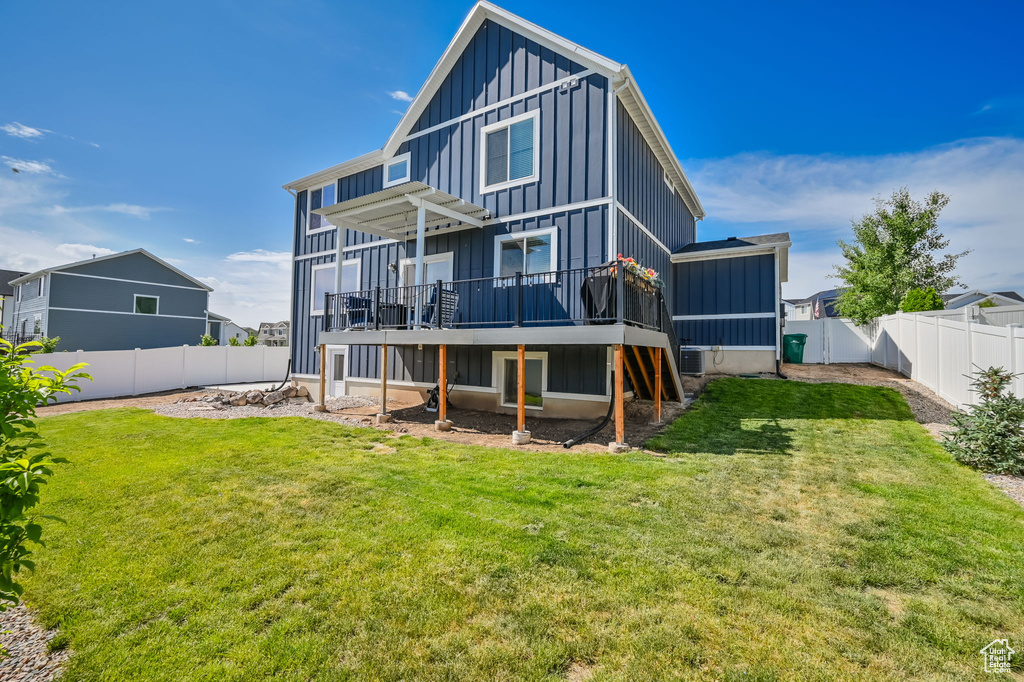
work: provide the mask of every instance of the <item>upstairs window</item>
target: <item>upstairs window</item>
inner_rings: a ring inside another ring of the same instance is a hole
[[[537,110],[497,123],[486,126],[481,129],[481,193],[523,184],[536,180],[538,176],[539,156],[539,111]]]
[[[350,259],[342,262],[340,292],[355,292],[360,290],[361,261],[358,259]]]
[[[307,209],[307,233],[311,233],[335,228],[326,219],[319,215],[313,214],[313,210],[330,206],[337,203],[337,199],[336,184],[333,182],[326,185],[308,190],[307,199],[308,204]]]
[[[384,178],[383,187],[386,188],[411,181],[411,153],[408,152],[397,156],[384,164]]]
[[[38,296],[41,297],[45,294],[45,281],[47,277],[43,276],[38,279]]]
[[[324,307],[326,294],[334,292],[336,277],[336,268],[334,263],[315,265],[312,268],[311,279],[311,315],[315,316],[324,314]]]
[[[158,314],[158,309],[159,297],[153,296],[146,296],[136,294],[134,298],[134,312],[137,314],[143,314],[154,315]]]
[[[525,275],[550,272],[555,270],[557,261],[555,243],[556,233],[553,229],[507,235],[499,238],[497,244],[496,265],[495,269],[500,277],[510,277],[521,271]]]

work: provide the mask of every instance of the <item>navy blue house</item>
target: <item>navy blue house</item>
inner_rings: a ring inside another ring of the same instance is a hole
[[[680,354],[707,354],[707,371],[773,371],[778,356],[780,284],[786,278],[788,234],[698,243],[695,225],[706,213],[629,69],[488,3],[480,1],[472,10],[383,148],[285,185],[295,198],[292,345],[294,379],[316,391],[323,372],[325,394],[378,394],[383,390],[424,393],[439,382],[443,355],[455,405],[522,414],[524,403],[528,417],[603,415],[615,396],[614,369],[626,394],[680,398]],[[619,254],[657,272],[656,282],[617,262]]]

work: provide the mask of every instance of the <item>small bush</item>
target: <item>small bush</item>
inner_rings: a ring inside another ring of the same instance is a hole
[[[238,347],[242,345],[238,338],[236,337],[230,337],[228,341],[229,345],[231,346]]]
[[[205,333],[200,340],[200,346],[215,346],[219,345],[219,341],[210,335]]]
[[[906,294],[900,305],[901,312],[916,312],[938,310],[946,309],[944,303],[934,287],[929,287],[925,289],[913,289]]]
[[[258,338],[256,334],[250,334],[243,343],[243,345],[249,347],[256,346],[258,342]]]
[[[975,373],[972,385],[981,397],[981,404],[970,406],[968,413],[955,415],[953,419],[954,430],[945,436],[943,445],[955,458],[962,463],[985,472],[1008,475],[1024,475],[1024,399],[1015,397],[1010,390],[1014,375],[1001,368],[991,367]]]

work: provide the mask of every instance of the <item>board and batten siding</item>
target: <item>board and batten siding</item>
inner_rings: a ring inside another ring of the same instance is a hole
[[[315,265],[335,262],[334,254],[299,260],[294,263],[294,293],[292,303],[292,326],[293,332],[291,348],[292,360],[292,372],[298,374],[319,374],[319,354],[316,345],[319,332],[324,329],[324,316],[311,316],[311,284],[312,270]]]
[[[672,310],[672,300],[674,293],[674,289],[671,285],[672,273],[672,265],[669,254],[636,225],[636,224],[620,211],[616,210],[618,225],[617,233],[618,241],[617,253],[622,253],[624,257],[632,257],[643,266],[654,269],[660,276],[665,283],[663,291],[670,310]]]
[[[640,131],[621,102],[617,102],[616,126],[617,154],[617,199],[635,218],[664,244],[668,250],[674,252],[696,240],[696,223],[694,217],[679,194],[678,189],[674,191],[664,181],[664,169]]]
[[[775,312],[775,257],[772,253],[677,263],[673,265],[673,314],[690,316],[731,315]],[[715,345],[734,346],[774,346],[776,342],[776,317],[676,320],[675,328],[678,338],[686,345],[709,346]]]
[[[529,352],[548,352],[548,392],[606,396],[607,386],[608,355],[606,346],[531,346]],[[456,386],[494,387],[493,366],[493,352],[515,351],[516,345],[503,346],[452,346],[448,348],[449,381],[455,381]],[[422,350],[416,346],[389,346],[389,381],[437,383],[439,375],[439,362],[438,347],[424,344]],[[348,373],[352,378],[380,379],[381,348],[377,346],[354,346],[349,346]]]

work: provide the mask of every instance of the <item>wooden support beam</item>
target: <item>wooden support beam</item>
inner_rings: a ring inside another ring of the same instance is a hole
[[[654,366],[660,368],[663,360],[661,347],[656,348],[648,347],[647,348],[649,355]],[[668,400],[669,398],[668,390],[662,381],[660,393],[662,399]]]
[[[624,389],[623,385],[624,359],[623,346],[617,343],[614,347],[614,393],[613,398],[615,402],[615,422],[616,444],[624,444]]]
[[[632,346],[632,351],[644,382],[648,391],[648,395],[653,398],[654,392],[653,386],[650,380],[650,376],[647,370],[644,359],[638,346]]]
[[[517,350],[517,430],[521,432],[526,432],[525,420],[525,345],[519,344]]]
[[[624,348],[622,348],[623,361],[625,369],[629,376],[634,392],[639,392],[640,386],[632,366],[629,355],[626,354]]]
[[[440,365],[439,370],[439,417],[440,421],[447,421],[447,347],[444,343],[439,346],[439,361]]]
[[[655,419],[657,423],[661,423],[662,419],[662,394],[664,390],[662,374],[662,354],[663,350],[660,346],[654,349],[655,367],[655,383],[656,385],[654,394],[655,412]]]
[[[326,370],[327,366],[326,353],[326,345],[322,344],[319,347],[320,355],[319,378],[319,390],[318,403],[316,407],[316,411],[322,412],[326,411]]]
[[[381,382],[381,407],[380,414],[387,415],[388,414],[387,397],[388,355],[388,344],[386,344],[382,344],[382,359]]]

